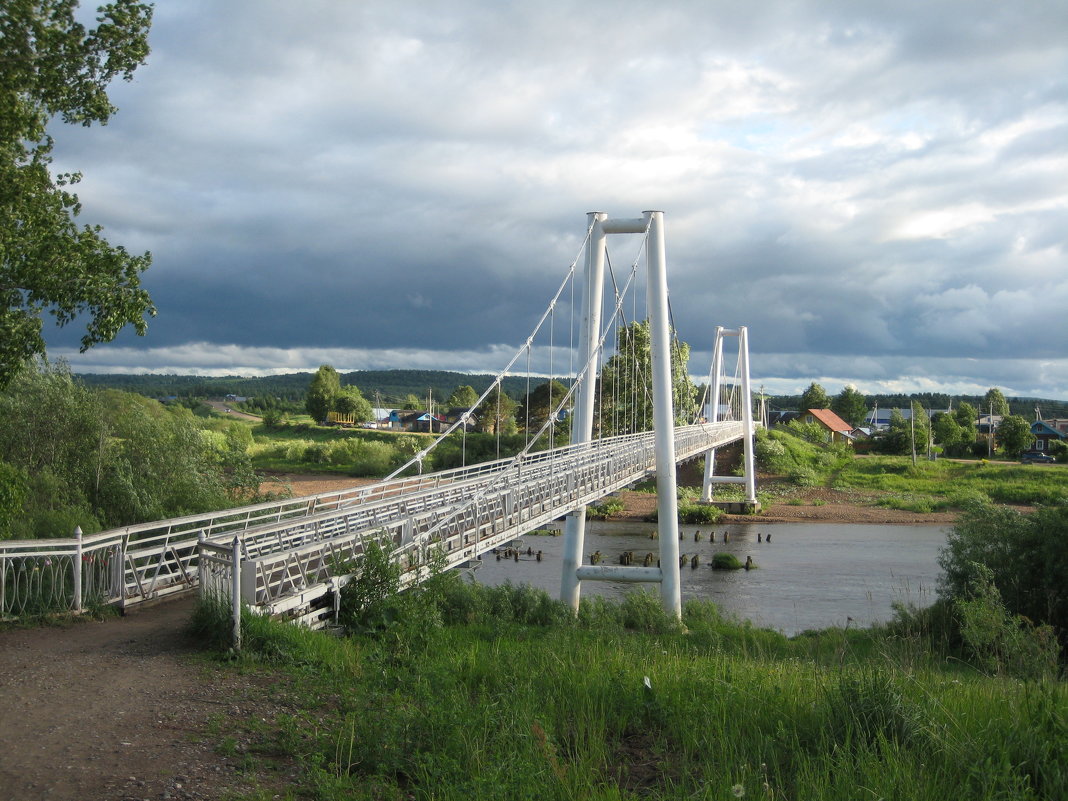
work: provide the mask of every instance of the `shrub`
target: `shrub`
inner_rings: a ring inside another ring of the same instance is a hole
[[[997,590],[1008,614],[1025,616],[1035,624],[1050,624],[1064,643],[1068,638],[1068,502],[1042,508],[1026,516],[1007,508],[983,504],[970,504],[948,537],[946,545],[940,553],[939,563],[943,571],[942,594],[952,600],[968,599],[974,593],[975,582],[985,575],[981,568],[989,570],[990,581]]]
[[[24,471],[0,460],[0,540],[5,538],[11,534],[11,524],[21,512],[28,493],[27,488],[27,477]]]
[[[1034,625],[1024,617],[1009,613],[993,580],[993,572],[984,565],[973,563],[974,576],[970,583],[967,596],[956,601],[955,606],[960,619],[961,635],[965,644],[980,666],[992,673],[1026,679],[1044,679],[1056,676],[1059,651],[1058,643],[1049,625]]]
[[[679,504],[678,513],[679,522],[687,524],[701,524],[716,523],[724,512],[719,508],[711,505],[690,503]]]
[[[713,555],[710,566],[714,569],[729,569],[731,570],[740,569],[744,566],[733,554],[720,552]]]
[[[356,565],[340,566],[340,570],[355,570],[353,577],[340,591],[339,623],[350,630],[372,630],[387,626],[395,617],[395,600],[400,587],[401,567],[391,559],[388,551],[376,542],[367,542],[362,558]]]
[[[608,497],[598,503],[590,504],[587,508],[587,517],[591,519],[605,520],[624,511],[625,506],[621,499],[614,497]]]

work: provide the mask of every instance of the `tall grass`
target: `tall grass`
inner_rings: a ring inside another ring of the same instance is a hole
[[[276,664],[296,665],[309,707],[299,713],[315,721],[294,737],[289,722],[261,735],[303,763],[302,792],[319,799],[414,798],[418,799],[731,798],[741,795],[763,798],[1054,799],[1068,797],[1068,691],[1063,683],[989,678],[957,661],[945,662],[930,651],[925,661],[904,646],[901,631],[830,631],[794,639],[724,620],[710,603],[687,603],[683,627],[662,613],[657,597],[636,593],[617,603],[598,598],[584,603],[577,619],[544,593],[524,587],[483,588],[447,579],[390,626],[343,641],[323,635],[275,633],[280,624],[257,619],[264,632],[251,647]],[[303,656],[316,636],[330,641],[329,657]],[[332,699],[328,708],[314,700],[326,694]]]

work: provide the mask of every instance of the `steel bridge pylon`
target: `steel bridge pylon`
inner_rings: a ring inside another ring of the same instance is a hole
[[[723,343],[725,338],[733,337],[738,339],[738,381],[741,399],[741,411],[743,427],[743,456],[744,476],[715,476],[715,448],[710,449],[705,455],[705,469],[700,502],[720,506],[732,512],[739,511],[754,512],[759,510],[756,491],[754,447],[755,428],[752,411],[752,404],[747,327],[743,326],[732,330],[717,325],[714,341],[712,371],[713,376],[710,391],[710,408],[709,423],[719,422],[720,399],[723,389]],[[714,498],[714,485],[740,482],[745,485],[745,501],[741,504],[734,502],[717,502]]]
[[[670,614],[681,618],[681,581],[679,564],[675,444],[671,373],[669,313],[668,309],[663,211],[647,211],[638,219],[610,219],[604,212],[590,212],[587,217],[591,232],[585,254],[582,308],[584,327],[579,363],[587,365],[587,378],[579,388],[572,418],[571,444],[579,444],[592,439],[596,378],[599,373],[601,315],[607,235],[648,232],[646,251],[648,275],[647,303],[650,323],[652,380],[660,559],[660,567],[643,567],[582,565],[586,515],[585,506],[575,509],[566,517],[560,598],[578,612],[582,580],[606,580],[660,583],[663,607]]]

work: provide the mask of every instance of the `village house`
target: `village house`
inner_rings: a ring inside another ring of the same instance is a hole
[[[1049,452],[1051,442],[1063,440],[1068,438],[1068,434],[1058,429],[1049,421],[1035,420],[1030,427],[1031,433],[1035,438],[1030,450],[1045,452]]]
[[[853,427],[830,409],[809,409],[803,411],[800,418],[802,422],[809,424],[818,424],[828,431],[829,442],[852,442],[853,438],[852,433]]]

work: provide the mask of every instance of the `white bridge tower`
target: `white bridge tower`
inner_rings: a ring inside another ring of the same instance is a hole
[[[577,393],[572,419],[571,444],[580,444],[591,440],[597,377],[599,373],[601,314],[607,236],[611,234],[649,234],[646,248],[648,275],[647,303],[650,322],[656,481],[658,504],[660,567],[582,565],[586,515],[584,506],[573,511],[566,517],[561,589],[561,599],[578,611],[582,580],[606,580],[660,583],[663,606],[668,613],[681,618],[681,585],[679,560],[674,419],[671,376],[670,339],[663,215],[661,211],[646,211],[640,219],[610,219],[603,211],[588,214],[591,231],[586,251],[582,306],[585,334],[581,345],[579,364],[586,364],[586,376]]]

